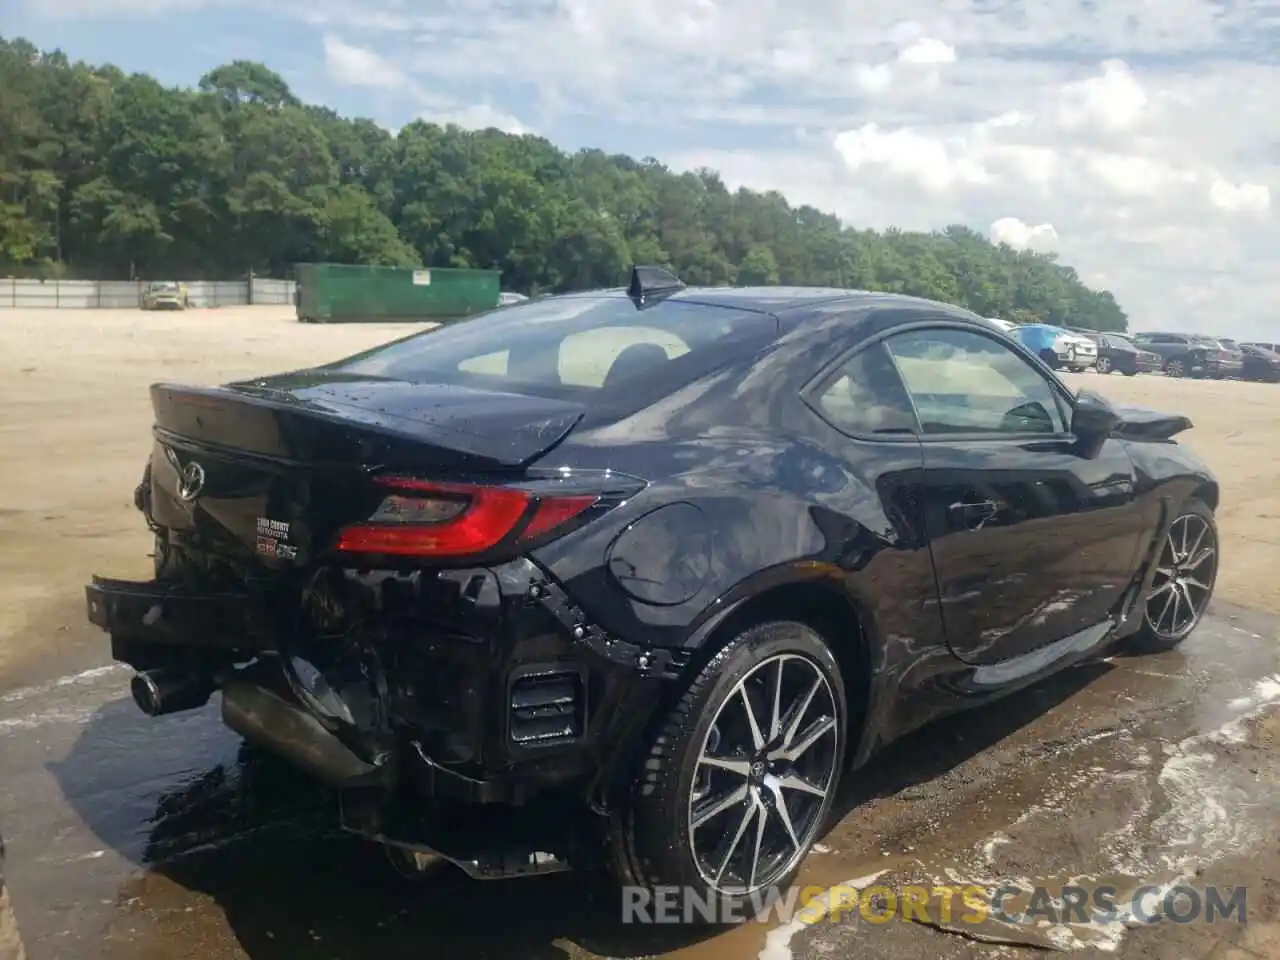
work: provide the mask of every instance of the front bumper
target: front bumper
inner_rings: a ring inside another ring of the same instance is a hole
[[[1097,361],[1097,349],[1086,348],[1079,345],[1071,346],[1061,346],[1055,345],[1054,351],[1060,364],[1069,366],[1085,368],[1095,365]]]

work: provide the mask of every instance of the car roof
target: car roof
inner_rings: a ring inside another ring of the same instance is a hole
[[[662,300],[683,302],[691,305],[754,312],[775,317],[788,329],[828,320],[833,309],[860,312],[863,320],[880,310],[923,310],[950,318],[980,323],[985,329],[990,326],[977,314],[952,304],[901,294],[828,287],[790,286],[751,286],[747,287],[690,287],[660,295]],[[626,297],[628,292],[621,287],[602,290],[573,292],[547,299]]]

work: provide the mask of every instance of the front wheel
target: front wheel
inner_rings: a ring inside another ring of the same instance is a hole
[[[1214,514],[1204,502],[1193,499],[1185,504],[1170,526],[1161,548],[1151,589],[1146,598],[1142,628],[1133,638],[1137,647],[1152,652],[1173,649],[1191,634],[1201,621],[1213,594],[1218,566],[1218,535]]]
[[[808,626],[792,622],[770,622],[745,630],[719,651],[692,682],[653,739],[626,808],[615,823],[612,843],[616,872],[622,883],[650,888],[670,886],[696,891],[706,901],[738,902],[761,889],[789,884],[829,816],[845,749],[846,701],[839,667],[824,640]]]
[[[1096,369],[1098,374],[1110,374],[1113,368],[1109,358],[1103,357],[1099,357],[1096,364]]]
[[[1185,376],[1186,372],[1186,367],[1184,362],[1179,359],[1172,359],[1167,362],[1165,368],[1166,372],[1169,376],[1179,378]]]

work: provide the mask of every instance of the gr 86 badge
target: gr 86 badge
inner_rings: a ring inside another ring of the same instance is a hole
[[[270,559],[295,560],[297,556],[297,549],[288,542],[290,524],[264,517],[258,517],[256,523],[257,538],[256,543],[256,553]]]

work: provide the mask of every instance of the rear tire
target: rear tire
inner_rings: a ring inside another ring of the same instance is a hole
[[[1142,628],[1132,638],[1133,647],[1140,652],[1160,652],[1173,649],[1182,643],[1200,623],[1212,597],[1217,575],[1219,541],[1214,513],[1203,501],[1192,498],[1183,505],[1166,534],[1156,561],[1157,572],[1144,605]]]
[[[844,761],[847,711],[840,669],[825,641],[809,627],[795,622],[768,622],[745,630],[720,650],[689,685],[653,738],[626,805],[614,822],[610,844],[615,875],[622,884],[649,888],[673,886],[695,893],[703,903],[741,903],[752,893],[768,887],[787,887],[828,819]]]
[[[1127,370],[1123,371],[1124,375],[1128,377],[1132,377],[1137,375],[1137,370]]]

